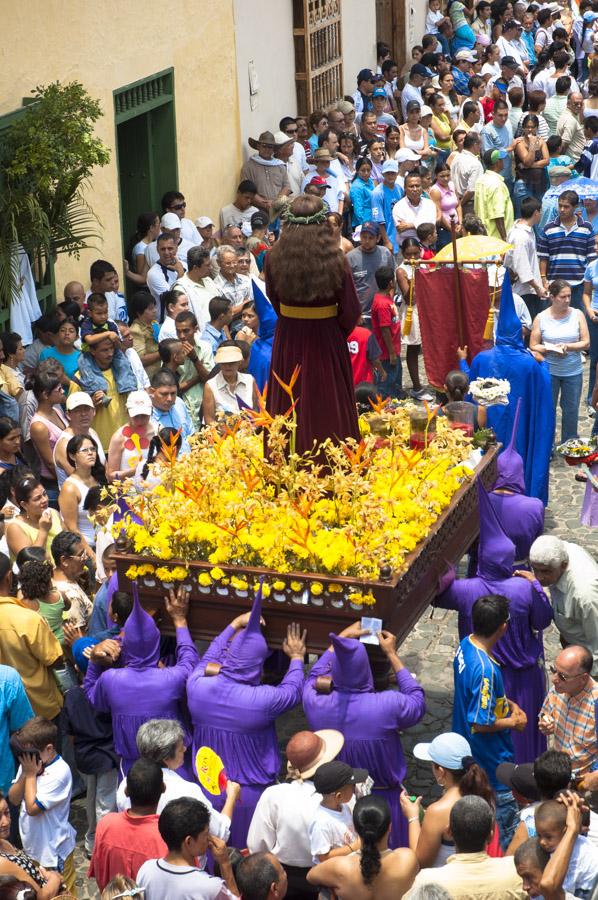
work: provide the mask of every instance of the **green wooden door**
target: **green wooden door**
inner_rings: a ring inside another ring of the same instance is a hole
[[[119,125],[117,130],[118,144],[118,164],[123,245],[125,252],[131,236],[135,233],[137,218],[140,213],[152,210],[153,206],[150,182],[150,150],[148,138],[148,112],[130,119]]]

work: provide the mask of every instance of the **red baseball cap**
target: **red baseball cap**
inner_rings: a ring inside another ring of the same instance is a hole
[[[327,189],[331,186],[327,182],[327,180],[320,176],[315,175],[310,181],[308,185],[313,185],[319,187],[323,187]]]

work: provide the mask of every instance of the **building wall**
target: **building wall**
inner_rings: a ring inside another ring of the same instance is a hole
[[[297,106],[295,84],[295,57],[294,53],[292,0],[250,0],[234,0],[234,13],[241,144],[241,151],[245,159],[253,152],[246,143],[249,137],[257,138],[263,131],[277,131],[280,119],[285,115],[297,115]],[[250,94],[250,63],[257,79],[258,87],[257,93]]]
[[[342,34],[344,94],[353,94],[356,89],[356,75],[363,68],[370,67],[375,71],[376,61],[376,7],[375,0],[342,0]],[[424,0],[412,0],[412,2],[424,2]]]
[[[421,43],[421,39],[425,32],[425,23],[427,11],[427,3],[422,0],[404,0],[405,4],[406,37],[406,43],[408,56],[410,57],[410,49],[415,45]]]
[[[122,253],[112,91],[174,65],[179,187],[185,194],[191,218],[204,214],[216,219],[220,207],[233,198],[241,161],[239,148],[238,105],[233,14],[233,0],[176,0],[168,6],[158,0],[145,0],[141,19],[131,7],[116,0],[103,0],[100,4],[80,3],[75,0],[45,0],[42,11],[38,0],[20,0],[4,23],[2,66],[0,70],[0,115],[15,110],[35,85],[56,81],[80,80],[92,97],[100,99],[105,115],[97,124],[97,135],[112,149],[111,163],[96,172],[86,196],[101,222],[103,237],[97,248],[82,252],[80,260],[61,256],[56,267],[57,288],[59,292],[67,279],[76,278],[87,284],[89,263],[100,256],[111,260],[122,273]]]

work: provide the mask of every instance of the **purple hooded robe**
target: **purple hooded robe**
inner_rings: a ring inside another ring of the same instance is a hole
[[[519,398],[509,446],[499,456],[497,462],[497,477],[489,496],[490,502],[505,533],[515,544],[515,569],[528,568],[529,550],[535,539],[544,532],[544,504],[539,498],[526,496],[525,477],[523,460],[515,447],[519,422],[521,400]],[[510,493],[494,493],[500,490]]]
[[[135,587],[133,610],[124,625],[120,662],[122,667],[106,669],[90,661],[83,686],[89,701],[98,712],[109,712],[112,716],[115,749],[121,758],[122,775],[126,775],[133,762],[139,757],[136,742],[137,729],[149,719],[177,719],[189,736],[184,705],[186,680],[200,660],[187,626],[176,630],[176,665],[158,669],[160,641],[160,633],[153,619],[140,605]]]
[[[406,668],[396,673],[397,690],[374,691],[373,679],[366,648],[360,641],[330,634],[333,650],[327,650],[311,670],[303,693],[303,705],[311,731],[331,728],[341,731],[346,740],[338,758],[357,768],[365,768],[374,782],[374,791],[388,800],[392,814],[391,847],[408,846],[408,825],[401,812],[399,799],[406,770],[406,766],[399,731],[419,723],[425,712],[425,697],[423,689]],[[329,694],[316,693],[316,679],[323,675],[332,675],[333,691]]]
[[[208,747],[222,759],[227,777],[241,784],[241,796],[236,806],[232,822],[230,844],[241,849],[246,846],[247,834],[256,805],[264,789],[276,781],[281,763],[275,726],[276,718],[299,703],[304,682],[303,661],[299,659],[291,660],[288,670],[279,686],[260,685],[263,664],[269,652],[267,643],[261,632],[261,591],[257,591],[247,627],[238,633],[229,625],[212,643],[202,658],[201,664],[189,679],[187,685],[187,700],[193,728],[193,761],[200,747]],[[210,677],[203,675],[208,661],[221,663],[219,674]],[[226,798],[224,792],[210,798],[215,808],[221,810]]]
[[[492,655],[500,663],[507,697],[517,703],[527,715],[528,722],[524,732],[511,731],[516,763],[533,762],[546,748],[546,740],[538,729],[537,720],[546,692],[546,682],[542,633],[552,622],[553,617],[551,603],[538,581],[531,583],[521,576],[512,576],[515,546],[502,529],[484,487],[478,479],[478,489],[480,516],[480,534],[477,577],[455,580],[454,570],[441,580],[441,591],[433,602],[434,607],[458,610],[459,641],[472,633],[472,608],[477,599],[488,594],[497,594],[508,598],[510,617],[506,634],[495,644]]]

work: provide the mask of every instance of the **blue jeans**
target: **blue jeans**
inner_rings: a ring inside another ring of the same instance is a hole
[[[590,366],[587,401],[588,405],[590,403],[596,379],[596,367],[598,363],[598,322],[593,322],[586,316],[587,323],[590,337],[589,362]]]
[[[511,791],[496,791],[496,820],[500,833],[500,845],[502,850],[505,851],[512,839],[519,823],[519,809],[517,804]]]
[[[80,354],[78,365],[82,383],[86,391],[91,394],[97,391],[108,392],[108,383],[102,374],[102,371],[89,353],[84,352]],[[116,349],[111,366],[118,393],[128,393],[137,389],[137,380],[128,359],[121,349]]]
[[[521,203],[524,198],[528,196],[534,197],[541,202],[544,194],[546,190],[535,191],[529,187],[523,179],[517,179],[514,184],[512,194],[515,219],[520,218],[521,214]]]
[[[578,420],[579,406],[583,382],[583,373],[577,375],[563,376],[551,375],[551,381],[553,404],[556,412],[560,392],[560,406],[562,415],[561,430],[561,443],[578,436]]]
[[[579,282],[581,283],[575,285],[571,285],[571,306],[585,313],[585,308],[583,302],[583,282]]]
[[[380,381],[378,376],[376,376],[376,385],[379,390],[380,395],[384,398],[388,397],[397,398],[401,397],[402,385],[402,366],[400,357],[397,357],[397,361],[395,365],[391,365],[390,360],[381,360],[382,365],[387,375],[386,381]]]

